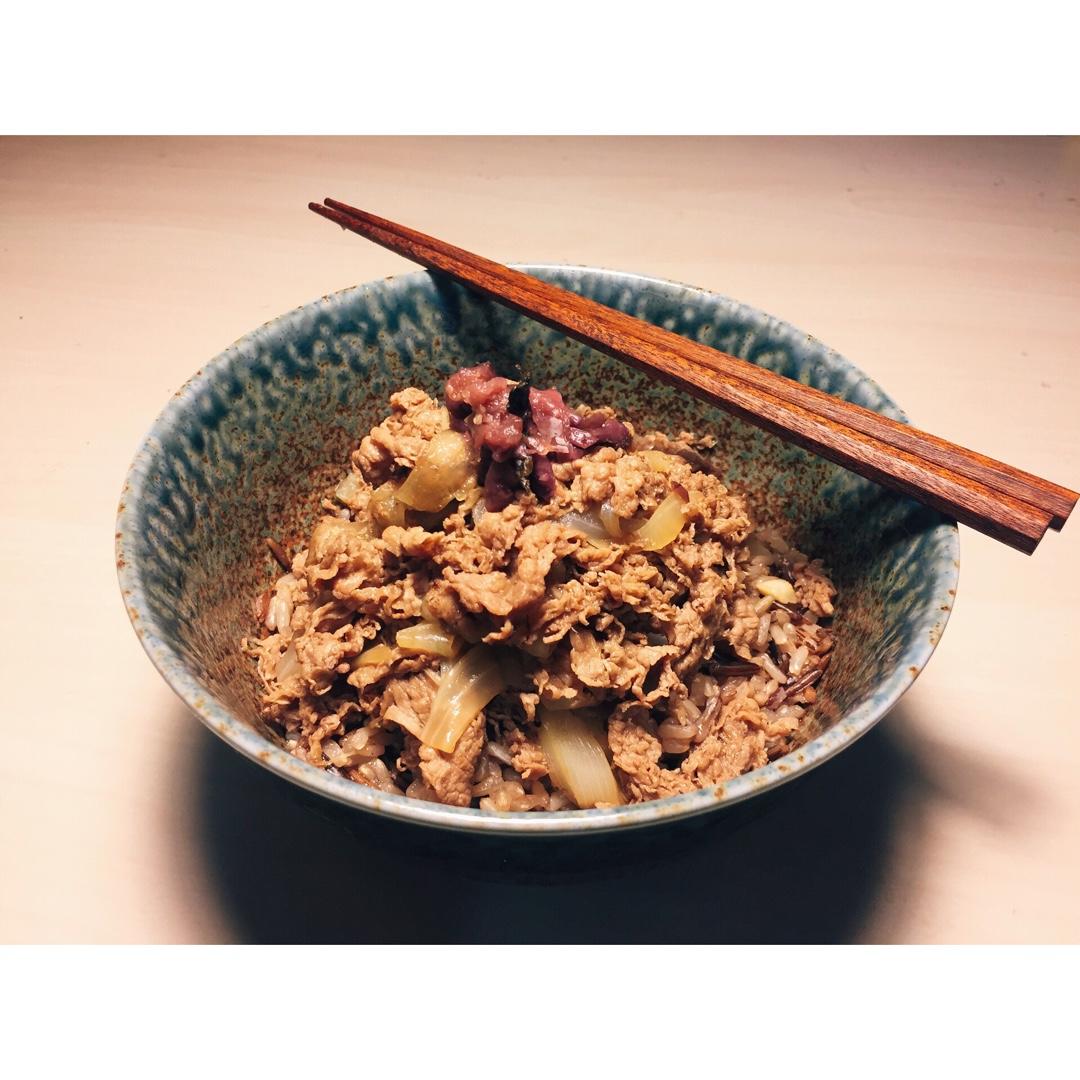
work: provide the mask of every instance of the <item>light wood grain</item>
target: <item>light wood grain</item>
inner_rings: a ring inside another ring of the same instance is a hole
[[[840,350],[882,382],[919,426],[1074,487],[1080,475],[1080,376],[1074,363],[1080,325],[1080,143],[1066,141],[840,140],[287,140],[0,140],[0,398],[5,402],[0,547],[5,602],[0,619],[7,692],[0,783],[0,936],[3,940],[200,941],[300,933],[307,904],[353,898],[339,933],[362,937],[390,915],[364,898],[371,873],[429,935],[472,937],[517,905],[539,926],[602,936],[622,927],[600,885],[522,886],[452,877],[371,851],[343,866],[343,838],[265,785],[189,718],[143,656],[119,600],[112,564],[113,515],[121,481],[137,442],[170,394],[202,363],[256,324],[333,289],[412,268],[391,253],[321,230],[304,207],[313,194],[330,193],[461,241],[502,261],[588,262],[674,278],[737,297],[787,319]],[[717,893],[700,906],[716,937],[750,934],[739,913],[766,903],[765,885],[799,898],[788,925],[803,936],[899,941],[1074,941],[1080,938],[1080,733],[1075,665],[1080,538],[1073,522],[1031,561],[965,530],[960,595],[945,638],[923,677],[876,733],[815,775],[824,779],[792,812],[673,864],[681,879],[721,862],[739,909]],[[666,917],[682,902],[670,878],[645,870],[634,883]],[[781,844],[801,829],[799,857],[779,872]],[[461,900],[439,911],[423,900],[433,886]]]

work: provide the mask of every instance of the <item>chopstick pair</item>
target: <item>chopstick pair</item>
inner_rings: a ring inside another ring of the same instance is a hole
[[[908,495],[1027,554],[1033,552],[1048,528],[1061,529],[1079,496],[1073,491],[734,357],[396,223],[329,198],[323,204],[309,203],[310,210],[411,260],[444,273],[504,305],[521,312],[874,481]]]

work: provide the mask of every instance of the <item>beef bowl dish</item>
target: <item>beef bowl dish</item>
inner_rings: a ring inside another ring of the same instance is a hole
[[[715,813],[793,778],[850,744],[885,714],[925,665],[943,630],[955,591],[958,558],[954,523],[432,274],[418,273],[350,289],[307,305],[251,333],[200,371],[169,404],[139,451],[123,491],[117,538],[120,584],[136,631],[161,673],[195,712],[233,747],[310,791],[388,819],[455,830],[553,836],[650,826]],[[890,416],[904,418],[885,393],[847,361],[795,328],[732,300],[668,282],[588,268],[525,267],[540,277]]]

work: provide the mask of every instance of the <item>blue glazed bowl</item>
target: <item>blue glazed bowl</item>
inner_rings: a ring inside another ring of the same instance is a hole
[[[951,610],[958,576],[958,537],[955,523],[743,423],[433,274],[421,272],[351,288],[298,308],[247,335],[199,371],[169,402],[139,449],[124,486],[115,539],[120,587],[136,633],[159,672],[195,713],[231,746],[308,791],[391,821],[503,838],[587,836],[698,819],[780,786],[848,747],[885,715],[919,674],[936,646]],[[266,535],[299,545],[344,469],[352,446],[385,414],[389,393],[411,383],[436,394],[452,369],[484,360],[541,385],[558,385],[569,400],[611,405],[642,428],[715,434],[730,485],[747,493],[760,521],[783,527],[799,548],[824,560],[838,588],[834,656],[813,714],[809,741],[790,755],[715,788],[654,802],[610,809],[542,814],[494,814],[387,795],[309,766],[279,748],[257,717],[258,681],[238,642],[255,629],[250,600],[278,575],[262,543]],[[768,315],[728,298],[667,281],[587,267],[524,266],[529,273],[894,418],[905,419],[897,405],[858,368],[808,335]]]

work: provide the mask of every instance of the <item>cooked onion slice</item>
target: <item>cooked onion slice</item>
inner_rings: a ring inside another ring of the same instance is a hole
[[[390,482],[386,482],[374,490],[369,505],[369,512],[374,523],[381,529],[391,525],[405,526],[406,522],[405,517],[406,506],[398,497],[398,489]]]
[[[431,512],[443,509],[458,492],[464,493],[473,472],[473,463],[469,443],[461,433],[445,429],[437,433],[426,446],[415,467],[397,491],[397,498],[414,509]]]
[[[623,535],[622,521],[616,513],[609,502],[605,501],[602,505],[599,512],[600,520],[608,535],[613,539],[621,539]]]
[[[642,450],[637,452],[637,456],[643,459],[654,471],[669,474],[678,461],[673,456],[661,451],[653,450]]]
[[[292,642],[280,656],[275,673],[279,684],[301,673],[301,667],[294,642]]]
[[[791,583],[784,579],[775,577],[761,577],[754,583],[757,591],[765,597],[769,597],[778,602],[785,604],[794,604],[798,602],[798,598],[794,588]]]
[[[395,638],[398,648],[405,652],[427,654],[450,658],[456,657],[461,652],[461,640],[439,624],[425,621],[398,631]]]
[[[394,659],[394,652],[388,645],[380,643],[375,645],[358,655],[353,662],[353,667],[364,666],[371,666],[389,663]]]
[[[616,780],[609,763],[602,737],[587,715],[572,711],[552,711],[545,709],[540,712],[539,738],[555,785],[570,794],[579,808],[594,808],[598,803],[619,804],[622,800]]]
[[[634,539],[645,551],[658,551],[670,545],[678,536],[685,524],[688,501],[682,490],[675,490],[662,501],[650,517],[634,534]]]
[[[359,498],[363,491],[364,485],[360,476],[354,472],[350,472],[337,486],[334,494],[336,499],[348,507],[355,509],[359,503]]]
[[[554,697],[544,699],[544,708],[553,711],[580,710],[591,709],[594,703],[591,698],[582,699],[582,695],[575,693],[568,697]]]
[[[442,675],[431,708],[429,717],[420,736],[422,742],[444,752],[452,752],[462,734],[477,715],[507,684],[495,650],[478,644],[449,666]]]
[[[472,512],[477,506],[483,506],[483,488],[478,485],[474,476],[471,474],[465,485],[453,494],[454,499],[460,503],[460,509],[466,513]]]
[[[606,528],[597,517],[590,514],[585,514],[572,511],[558,519],[558,523],[582,534],[590,543],[599,548],[611,547],[611,539]]]

